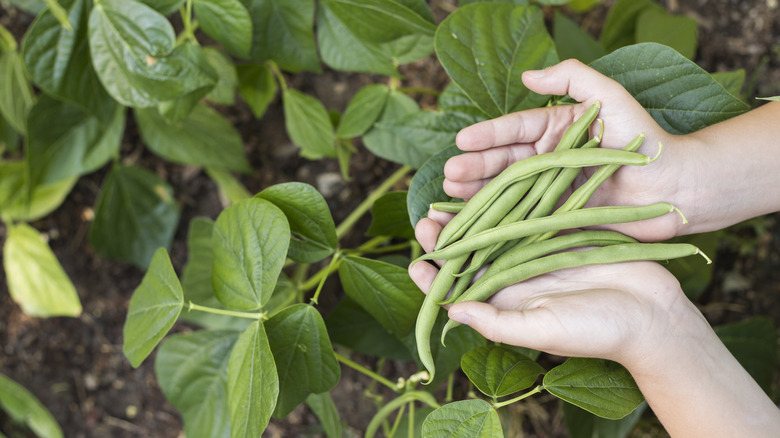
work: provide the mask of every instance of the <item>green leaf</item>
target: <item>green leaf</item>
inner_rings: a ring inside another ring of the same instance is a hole
[[[8,377],[0,373],[0,406],[14,422],[23,424],[38,436],[48,438],[59,438],[63,437],[63,432],[55,419],[43,404],[30,392],[21,385]]]
[[[111,96],[125,106],[146,107],[173,100],[198,90],[207,89],[215,84],[213,70],[207,62],[191,57],[191,44],[175,45],[175,35],[171,24],[164,16],[145,5],[133,0],[102,0],[94,6],[89,19],[89,44],[94,67],[104,86]]]
[[[414,175],[410,183],[407,198],[407,208],[412,226],[415,226],[420,219],[427,216],[430,204],[434,202],[442,202],[451,201],[454,199],[445,193],[442,186],[444,178],[443,170],[445,162],[451,157],[463,153],[460,149],[453,145],[427,160]]]
[[[600,39],[601,44],[606,48],[607,52],[612,52],[622,47],[636,43],[636,32],[639,16],[645,11],[650,9],[663,10],[661,6],[652,0],[618,0],[612,7],[608,14],[601,32]]]
[[[778,336],[772,320],[764,317],[754,317],[739,322],[731,323],[714,327],[715,332],[728,349],[764,390],[768,394],[772,394],[773,383],[778,361]]]
[[[398,237],[404,239],[414,239],[414,230],[410,223],[408,213],[406,209],[407,199],[407,192],[403,191],[391,192],[384,195],[377,200],[372,207],[372,221],[370,226],[366,233],[369,236],[389,236]]]
[[[81,107],[57,100],[44,94],[37,101],[30,112],[28,120],[27,156],[30,172],[30,190],[42,184],[57,182],[64,179],[89,173],[101,167],[112,158],[118,155],[125,124],[125,111],[123,107],[114,104],[111,108],[111,116],[108,123],[104,123],[101,119],[84,111]]]
[[[13,225],[7,223],[7,236],[3,250],[3,264],[11,297],[22,309],[26,314],[36,317],[67,316],[75,317],[80,315],[82,307],[76,290],[54,254],[37,230],[25,224]]]
[[[228,308],[243,310],[254,310],[262,308],[269,300],[284,262],[290,240],[290,229],[283,212],[272,203],[258,198],[251,198],[236,203],[221,212],[216,221],[213,235],[214,261],[212,279],[212,286],[220,302]]]
[[[207,94],[205,98],[212,102],[223,105],[235,105],[235,96],[238,85],[238,75],[234,64],[231,58],[215,47],[206,47],[204,50],[206,57],[218,76],[218,81],[214,88]]]
[[[208,331],[202,330],[189,333],[172,335],[163,342],[158,349],[155,361],[155,372],[162,391],[166,398],[183,416],[186,436],[190,438],[230,438],[230,426],[227,395],[227,372],[230,355],[239,333],[231,330]]]
[[[320,193],[311,185],[298,182],[276,184],[265,189],[256,195],[257,198],[264,199],[276,205],[285,215],[290,225],[291,239],[287,256],[300,263],[313,263],[319,261],[332,254],[338,247],[335,225],[327,203]]]
[[[673,15],[660,8],[649,8],[642,11],[637,19],[636,38],[636,43],[651,42],[666,45],[674,49],[687,58],[692,60],[696,56],[698,23],[694,18],[680,15]]]
[[[545,371],[538,363],[523,355],[507,348],[497,345],[491,345],[477,348],[466,353],[461,360],[461,367],[469,379],[481,392],[490,397],[497,398],[506,396],[530,387]]]
[[[250,107],[254,116],[258,119],[262,118],[266,110],[276,94],[277,89],[277,85],[273,75],[267,66],[260,64],[242,64],[236,66],[239,81],[238,86],[238,93]]]
[[[0,161],[0,213],[12,220],[32,222],[46,216],[60,206],[75,184],[78,178],[72,178],[52,183],[40,185],[33,188],[32,195],[28,197],[29,191],[28,166],[26,161],[14,161],[4,162]]]
[[[281,68],[293,72],[306,71],[321,72],[314,38],[313,21],[315,9],[315,0],[300,0],[293,2],[286,0],[247,0],[250,5],[249,10],[252,20],[252,27],[253,35],[252,42],[251,59],[262,61],[271,60],[278,64]]]
[[[95,218],[89,229],[89,242],[97,252],[107,257],[123,260],[145,269],[149,264],[156,250],[161,247],[167,248],[171,243],[179,218],[179,208],[173,197],[171,188],[152,172],[136,167],[116,164],[111,170],[104,182],[95,207]]]
[[[409,8],[392,0],[324,0],[331,12],[347,25],[353,35],[362,40],[378,43],[387,43],[409,35],[422,35],[433,36],[436,26],[430,21],[425,19]]]
[[[285,417],[311,394],[329,391],[338,383],[340,376],[340,369],[321,316],[315,308],[306,304],[297,304],[280,311],[266,322],[266,329],[278,372],[280,392],[277,405],[273,415],[278,418]]]
[[[10,0],[10,3],[31,14],[36,15],[47,6],[43,0]]]
[[[574,405],[561,401],[561,407],[565,422],[571,438],[624,438],[629,435],[641,418],[647,407],[647,403],[643,402],[639,407],[630,414],[623,418],[618,420],[612,420],[599,417]]]
[[[261,436],[269,421],[275,407],[279,393],[279,381],[276,367],[264,326],[260,321],[255,321],[242,333],[234,346],[228,365],[228,402],[229,406],[232,438],[243,437],[257,437]]]
[[[152,351],[171,328],[178,318],[183,306],[183,291],[166,250],[162,247],[156,251],[148,270],[139,286],[135,289],[131,298],[123,332],[124,343],[123,352],[133,367],[138,367]]]
[[[440,95],[437,101],[440,111],[447,113],[450,117],[454,117],[460,120],[461,126],[465,127],[487,119],[488,115],[472,102],[464,91],[454,83],[450,83]]]
[[[337,138],[349,138],[361,136],[369,129],[379,117],[385,107],[390,90],[385,84],[373,84],[361,88],[353,97],[341,117],[336,134]]]
[[[179,56],[198,66],[202,71],[202,73],[210,77],[213,81],[208,84],[188,92],[174,99],[159,103],[157,107],[160,113],[168,123],[175,123],[188,117],[201,100],[211,93],[219,82],[220,78],[216,69],[212,66],[212,62],[207,55],[204,49],[192,42],[185,42],[176,48],[177,52]]]
[[[302,155],[311,159],[317,159],[323,157],[336,157],[334,130],[327,111],[321,102],[315,98],[293,89],[286,89],[282,96],[286,130],[292,141],[301,148]]]
[[[0,114],[11,126],[16,131],[23,134],[26,134],[26,122],[27,116],[34,102],[34,95],[30,85],[26,77],[22,57],[16,52],[0,52]]]
[[[88,19],[91,7],[87,0],[61,0],[60,4],[68,10],[72,31],[63,28],[57,18],[47,10],[40,15],[27,31],[23,44],[22,53],[26,68],[35,84],[46,92],[62,100],[79,105],[94,116],[110,118],[114,113],[115,103],[105,90],[92,66],[88,37]]]
[[[179,9],[184,4],[185,0],[139,0],[143,3],[149,6],[161,14],[166,16],[171,14]]]
[[[343,259],[339,269],[339,277],[347,295],[357,302],[367,311],[389,332],[397,336],[404,336],[412,330],[424,296],[409,277],[407,269],[383,262],[359,257],[349,256]]]
[[[320,394],[310,394],[305,401],[307,405],[318,418],[327,438],[342,438],[344,432],[344,428],[339,415],[338,409],[328,391]]]
[[[205,33],[221,44],[232,54],[245,58],[249,56],[252,46],[253,31],[252,26],[252,18],[244,3],[240,0],[197,0],[193,3],[195,16],[198,21],[200,29]]]
[[[653,43],[643,43],[620,49],[594,62],[591,66],[602,73],[614,79],[627,89],[663,128],[673,134],[682,134],[689,133],[748,111],[749,106],[730,94],[704,70],[669,47]]]
[[[429,414],[422,425],[422,436],[433,438],[495,438],[504,436],[499,416],[497,412],[490,404],[483,400],[463,400],[447,404]]]
[[[633,379],[626,369],[617,363],[599,359],[577,358],[571,358],[562,364],[547,372],[543,380],[544,389],[559,398],[603,418],[614,419],[620,419],[633,412],[644,399]]]
[[[423,110],[403,115],[399,118],[395,118],[388,121],[380,120],[366,137],[370,137],[372,147],[377,155],[382,156],[387,159],[418,168],[424,164],[429,158],[454,144],[456,135],[459,130],[469,125],[467,121],[462,120],[459,115],[428,110]],[[377,143],[376,138],[382,139]]]
[[[607,54],[606,49],[597,41],[575,22],[559,11],[556,11],[553,23],[553,32],[555,44],[559,58],[563,60],[573,58],[587,64]]]
[[[711,76],[729,92],[736,97],[740,97],[745,81],[746,74],[744,69],[740,69],[732,72],[719,72],[711,73]]]
[[[217,185],[223,197],[225,197],[230,204],[238,202],[245,199],[251,198],[252,196],[243,184],[239,181],[228,171],[224,169],[214,168],[207,167],[206,171],[208,175]]]
[[[495,117],[521,110],[541,106],[548,98],[532,92],[522,84],[521,75],[525,70],[542,68],[555,64],[558,60],[554,44],[545,27],[543,14],[538,8],[512,5],[507,3],[478,3],[461,8],[448,16],[438,27],[435,39],[436,53],[443,67],[455,83],[468,94],[472,101],[490,117]]]
[[[392,129],[378,129],[381,125],[405,119],[406,115],[419,114],[420,110],[416,101],[403,93],[393,90],[389,95],[387,102],[381,115],[376,121],[373,128],[366,132],[362,139],[364,144],[373,154],[394,162],[411,165],[418,164],[425,154],[418,151],[414,145],[408,144],[406,139],[402,137]]]
[[[415,61],[430,55],[433,50],[433,38],[426,34],[413,33],[388,42],[382,43],[365,40],[356,35],[351,28],[352,21],[347,17],[341,17],[330,9],[329,3],[319,2],[317,10],[317,37],[323,61],[335,70],[374,73],[395,76],[400,76],[397,70],[397,66]]]
[[[174,123],[167,123],[155,108],[134,109],[134,115],[144,142],[152,152],[168,160],[179,163],[202,166],[220,167],[243,172],[250,172],[251,168],[243,152],[243,140],[235,127],[215,110],[203,104],[198,104],[187,118]]]
[[[330,338],[333,343],[341,345],[359,353],[368,355],[396,360],[409,361],[413,359],[408,347],[396,337],[392,335],[360,305],[348,296],[345,296],[331,313],[324,319]]]
[[[21,144],[19,135],[0,114],[0,157],[6,152],[13,154],[19,150]]]

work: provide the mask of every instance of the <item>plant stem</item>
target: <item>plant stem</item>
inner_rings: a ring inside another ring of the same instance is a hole
[[[497,409],[521,400],[535,394],[540,393],[543,389],[542,385],[538,385],[532,390],[515,398],[498,403],[494,403],[493,406],[496,410]]]
[[[314,305],[318,305],[318,298],[326,280],[329,277],[329,273],[332,272],[333,268],[339,261],[341,257],[341,252],[337,251],[334,255],[329,264],[326,271],[328,275],[321,275],[321,277],[316,290],[313,296],[310,301]]]
[[[276,77],[281,87],[283,92],[287,90],[288,87],[285,79],[282,73],[277,64],[273,61],[269,60],[266,64]]]
[[[220,309],[204,306],[198,305],[190,301],[188,305],[188,311],[196,310],[208,313],[218,314],[243,318],[259,320],[267,320],[267,316],[265,312],[258,313],[254,313],[235,311],[224,309]]]
[[[374,372],[363,366],[357,363],[338,353],[334,352],[337,360],[355,370],[369,377],[391,389],[396,392],[399,392],[399,388],[396,384]]]
[[[341,239],[355,224],[373,205],[376,200],[392,188],[396,183],[407,175],[413,169],[409,166],[402,166],[378,187],[365,199],[361,203],[336,229],[337,238]]]

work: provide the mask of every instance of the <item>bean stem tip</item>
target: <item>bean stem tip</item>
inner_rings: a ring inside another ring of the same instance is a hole
[[[660,141],[658,144],[658,150],[655,156],[651,158],[648,162],[648,164],[649,164],[657,160],[660,156],[662,152],[663,148],[663,145]]]
[[[683,213],[678,207],[672,206],[671,207],[671,211],[675,211],[676,212],[681,216],[683,225],[688,223],[687,219]]]

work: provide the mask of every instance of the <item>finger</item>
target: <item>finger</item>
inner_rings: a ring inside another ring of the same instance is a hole
[[[483,121],[462,129],[456,136],[456,144],[462,151],[480,151],[500,146],[535,143],[544,137],[551,122],[553,122],[557,111],[552,108],[538,108],[517,112],[498,117],[494,119]]]
[[[425,252],[431,252],[433,251],[442,228],[440,224],[434,220],[429,218],[421,218],[415,227],[415,236]]]
[[[490,149],[480,152],[473,152],[455,156],[447,160],[444,167],[444,176],[449,180],[459,182],[464,182],[477,181],[482,179],[494,177],[514,162],[527,158],[536,154],[536,150],[532,146],[527,145],[517,145]]]
[[[562,95],[568,95],[579,102],[589,106],[597,100],[602,100],[613,94],[623,94],[627,93],[619,83],[577,60],[569,59],[542,70],[525,71],[522,76],[523,83],[531,90],[541,94]]]
[[[470,301],[453,304],[448,311],[448,316],[452,319],[463,324],[468,325],[490,340],[496,342],[542,350],[549,346],[549,334],[555,327],[548,327],[548,330],[540,330],[534,314],[544,309],[537,309],[521,311],[517,310],[500,310],[490,304],[479,302]]]
[[[454,216],[454,214],[437,210],[431,208],[428,212],[428,218],[438,223],[442,227],[448,223]]]
[[[457,182],[446,179],[442,182],[443,191],[450,196],[467,200],[474,196],[478,191],[488,183],[491,179],[482,179],[474,181],[462,182]]]
[[[427,294],[438,272],[437,268],[426,262],[419,262],[410,266],[408,271],[410,277],[414,282],[423,292]]]

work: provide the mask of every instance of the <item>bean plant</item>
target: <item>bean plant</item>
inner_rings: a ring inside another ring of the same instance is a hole
[[[373,396],[377,411],[364,432],[366,436],[503,436],[502,408],[544,391],[562,400],[567,420],[578,433],[631,429],[643,412],[642,397],[626,370],[611,361],[573,358],[547,370],[538,360],[540,352],[491,343],[466,326],[450,330],[446,347],[432,342],[431,357],[437,371],[433,376],[423,368],[413,330],[424,296],[407,275],[407,265],[422,252],[412,231],[431,203],[456,201],[442,191],[443,163],[456,153],[454,134],[469,124],[525,109],[568,103],[568,99],[539,95],[522,86],[520,75],[574,56],[623,84],[667,132],[688,133],[750,109],[738,96],[745,72],[709,74],[694,64],[696,22],[670,13],[651,1],[618,1],[610,11],[599,40],[589,36],[564,14],[598,2],[554,0],[492,2],[463,0],[438,24],[425,0],[50,0],[13,2],[39,14],[20,42],[0,26],[0,215],[7,229],[3,260],[12,298],[32,316],[78,315],[82,309],[74,287],[31,223],[59,207],[79,177],[107,168],[89,231],[89,244],[102,256],[123,260],[147,270],[129,303],[122,350],[134,368],[155,352],[154,367],[163,394],[182,415],[187,437],[259,437],[273,418],[284,418],[303,403],[315,413],[328,437],[342,437],[346,430],[330,394],[346,366],[367,376],[395,397]],[[286,132],[304,159],[337,161],[347,179],[351,155],[360,147],[398,167],[337,225],[325,199],[313,186],[300,182],[280,183],[250,194],[235,175],[252,171],[240,135],[219,110],[242,102],[260,119],[277,96],[281,98]],[[166,181],[119,153],[128,116],[133,118],[147,150],[172,163],[202,167],[231,201],[215,218],[197,217],[188,224],[188,261],[181,274],[174,270],[168,250],[180,218],[176,195]],[[291,86],[290,76],[322,73],[324,69],[372,74],[383,79],[359,89],[341,113]],[[444,89],[406,89],[399,67],[427,57],[439,62],[451,81]],[[387,377],[381,365],[389,360],[409,362],[419,370],[408,375]],[[348,248],[344,239],[370,211],[372,222],[360,244]],[[748,338],[767,329],[763,322],[722,329],[734,339]],[[460,369],[481,395],[455,396],[452,386]],[[422,109],[413,97],[422,92],[436,96],[436,109]],[[701,278],[700,268],[671,264],[681,278]],[[430,321],[435,340],[447,321],[441,311]],[[335,293],[336,307],[325,311],[320,304],[323,293]],[[169,335],[172,326],[183,321],[198,329]],[[337,276],[337,293],[324,285]],[[376,357],[371,368],[360,357]]]

